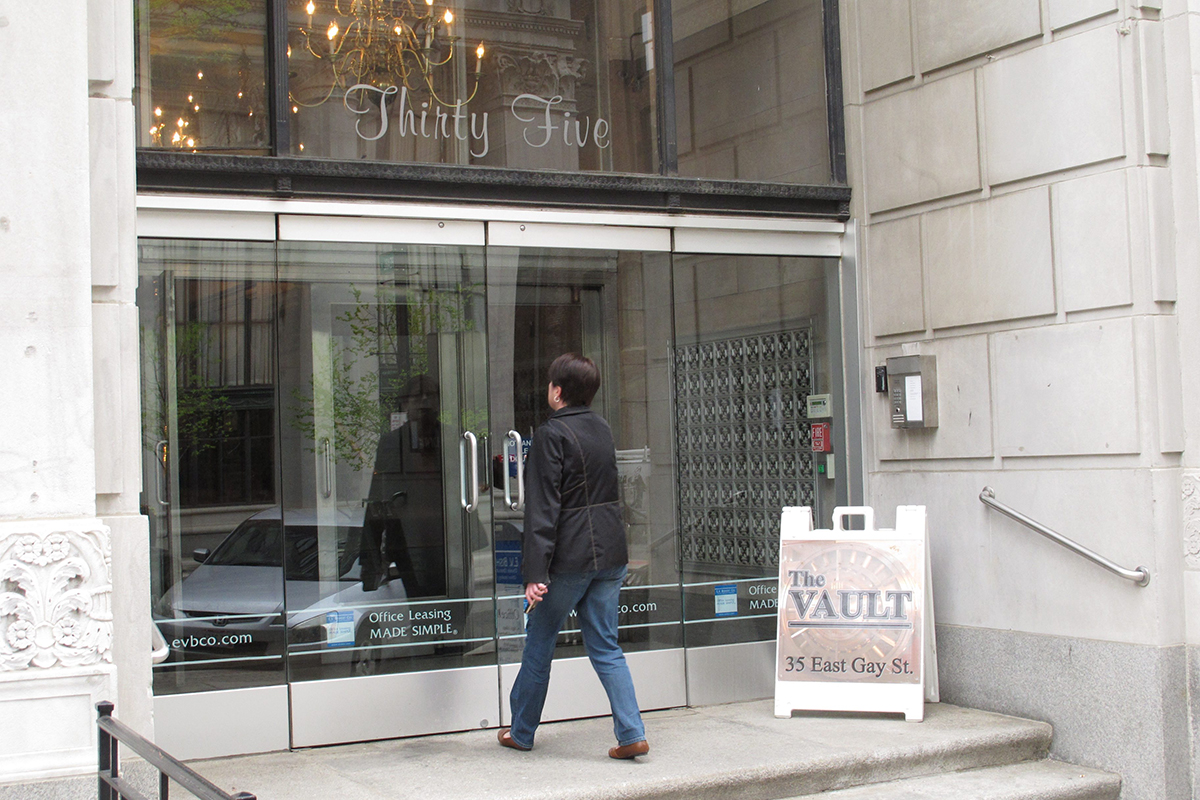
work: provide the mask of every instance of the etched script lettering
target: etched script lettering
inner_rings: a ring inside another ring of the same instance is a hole
[[[397,93],[398,89],[395,85],[382,88],[367,84],[356,84],[347,91],[343,100],[345,106],[348,110],[357,115],[365,115],[370,113],[371,109],[369,101],[365,103],[365,107],[351,107],[351,95],[358,90],[374,92],[379,94],[379,104],[380,122],[379,129],[373,137],[363,133],[359,126],[363,121],[361,117],[355,123],[355,130],[359,137],[368,141],[378,140],[386,134],[388,127],[387,98]]]
[[[410,105],[408,87],[378,87],[368,84],[357,84],[348,88],[343,102],[347,109],[360,117],[355,124],[355,133],[367,142],[383,138],[389,128],[388,98],[398,94],[397,114],[400,137],[419,136],[426,139],[456,139],[460,141],[471,140],[470,155],[477,158],[487,155],[489,148],[488,113],[465,113],[461,101],[448,109],[436,104],[431,107],[429,102],[422,102],[420,113]],[[374,104],[369,100],[352,105],[352,97],[365,98],[360,92],[373,92],[378,98],[379,128],[373,135],[365,134],[360,126],[364,118],[374,110]]]
[[[557,124],[552,117],[553,107],[563,102],[563,97],[558,95],[548,98],[526,93],[516,96],[509,107],[514,119],[526,123],[536,123],[531,126],[527,125],[522,132],[522,138],[530,147],[541,148],[549,144],[560,129],[563,145],[581,147],[588,145],[589,138],[596,147],[603,149],[610,146],[608,121],[598,118],[593,125],[590,117],[586,116],[572,120],[572,112],[564,112],[562,124]],[[527,106],[535,106],[536,111],[529,110]],[[523,115],[522,111],[526,111],[528,115]],[[529,138],[532,131],[533,139]]]

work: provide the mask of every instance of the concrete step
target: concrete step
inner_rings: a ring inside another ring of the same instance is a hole
[[[1044,760],[918,777],[820,793],[821,800],[1119,800],[1122,780],[1117,775],[1050,760]],[[799,795],[788,800],[804,800],[815,795]]]
[[[610,717],[545,724],[539,730],[533,751],[523,753],[498,746],[494,729],[189,762],[194,769],[227,792],[250,791],[261,800],[308,800],[317,796],[342,800],[709,800],[774,800],[820,796],[820,800],[912,799],[1047,800],[1108,800],[1117,796],[1121,782],[1114,776],[1046,760],[1052,735],[1048,724],[940,704],[929,704],[922,724],[877,715],[811,714],[776,720],[771,700],[654,712],[645,715],[650,754],[632,761],[614,761],[606,756],[613,739]],[[95,777],[0,787],[0,800],[84,800],[95,795]],[[125,770],[132,775],[146,766],[125,757]]]
[[[650,755],[630,762],[613,761],[605,755],[612,742],[611,719],[601,718],[543,725],[531,752],[522,753],[498,746],[495,729],[195,762],[192,767],[224,789],[253,791],[260,800],[295,800],[326,796],[355,800],[459,800],[464,797],[498,800],[728,800],[777,800],[825,791],[1043,760],[1047,755],[1052,730],[1047,724],[939,704],[930,704],[922,724],[870,715],[820,714],[775,720],[770,700],[645,714]]]

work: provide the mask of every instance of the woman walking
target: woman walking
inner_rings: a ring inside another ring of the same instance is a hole
[[[533,436],[526,468],[526,501],[523,538],[523,577],[529,609],[522,663],[510,695],[512,724],[498,733],[501,745],[520,750],[531,750],[545,700],[557,636],[571,611],[576,610],[587,654],[607,694],[612,711],[617,745],[609,750],[609,757],[628,760],[649,751],[629,669],[618,643],[618,599],[629,561],[619,498],[615,448],[609,424],[589,407],[600,385],[599,371],[590,359],[567,352],[550,365],[547,401],[555,413]]]

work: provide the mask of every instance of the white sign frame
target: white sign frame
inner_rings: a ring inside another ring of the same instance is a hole
[[[814,530],[811,507],[789,507],[783,509],[781,520],[776,658],[773,663],[775,679],[775,717],[788,719],[795,710],[903,713],[907,721],[923,721],[925,701],[938,702],[937,669],[929,551],[924,506],[898,506],[896,514],[896,530],[878,529],[874,527],[874,510],[870,507],[836,507],[832,516],[832,530]],[[785,555],[788,545],[803,543],[877,543],[902,542],[915,542],[919,550],[915,563],[914,609],[920,616],[920,661],[917,681],[912,683],[881,683],[868,676],[861,679],[829,681],[781,678],[780,654],[787,624],[789,593],[794,578],[788,575]],[[848,517],[863,517],[864,530],[849,530],[844,526]]]

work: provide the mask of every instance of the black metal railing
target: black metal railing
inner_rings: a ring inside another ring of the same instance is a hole
[[[151,800],[147,796],[136,789],[125,779],[120,776],[118,746],[122,743],[159,771],[159,800],[169,800],[169,785],[172,781],[199,800],[256,800],[255,795],[244,791],[230,796],[187,766],[111,716],[115,706],[110,702],[101,702],[96,705],[98,713],[99,752],[98,765],[98,800]]]

